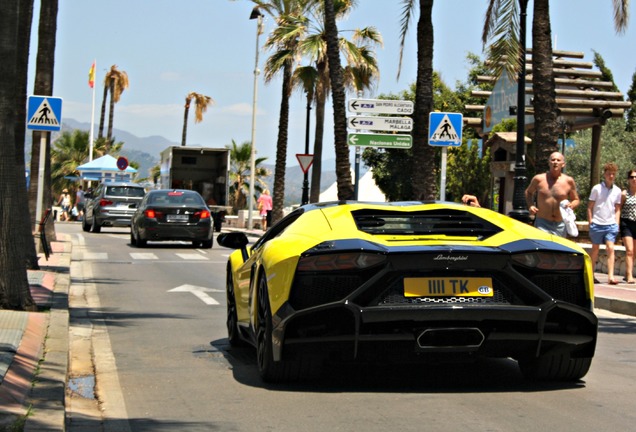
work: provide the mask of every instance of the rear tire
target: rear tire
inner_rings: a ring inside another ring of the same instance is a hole
[[[93,217],[91,227],[91,231],[94,233],[98,233],[101,231],[101,227],[102,226],[98,225],[97,220],[95,215],[93,215]]]
[[[236,303],[231,266],[228,264],[226,280],[227,314],[226,324],[228,333],[228,340],[231,346],[235,347],[241,345],[241,342],[238,325],[238,320],[236,307]]]
[[[259,279],[257,299],[257,314],[256,345],[258,370],[262,380],[271,383],[297,381],[301,379],[315,379],[318,375],[319,370],[314,358],[301,355],[297,358],[292,360],[286,360],[274,361],[273,356],[273,349],[272,336],[273,328],[271,311],[269,301],[267,283],[266,279],[263,274]]]
[[[134,235],[133,229],[131,227],[130,238],[130,244],[135,247],[137,246],[137,241]]]
[[[90,226],[88,223],[86,215],[84,215],[84,217],[82,221],[82,228],[84,232],[89,232],[90,230]]]
[[[213,241],[211,240],[206,240],[201,243],[202,244],[202,248],[207,249],[211,249],[213,246]]]
[[[586,375],[591,365],[592,358],[571,358],[569,353],[554,355],[546,355],[532,359],[519,360],[518,363],[521,371],[526,379],[536,381],[577,381]]]

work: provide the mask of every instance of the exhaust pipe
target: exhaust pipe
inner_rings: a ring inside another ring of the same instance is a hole
[[[477,328],[435,328],[424,330],[417,338],[417,343],[420,348],[424,350],[447,351],[452,351],[456,350],[461,351],[468,351],[477,350],[481,345],[485,339],[484,334]]]

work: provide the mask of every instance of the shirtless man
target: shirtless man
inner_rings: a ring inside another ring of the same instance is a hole
[[[535,227],[547,232],[564,237],[567,236],[565,224],[561,216],[560,203],[564,200],[569,200],[567,207],[574,209],[578,206],[580,202],[574,179],[562,172],[565,165],[564,157],[560,152],[555,152],[550,155],[549,162],[549,172],[535,175],[525,192],[526,201],[530,214],[535,215]]]

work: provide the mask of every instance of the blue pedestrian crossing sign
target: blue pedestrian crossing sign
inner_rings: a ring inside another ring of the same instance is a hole
[[[62,99],[49,96],[29,96],[27,110],[27,129],[45,131],[57,131],[61,130],[62,112]]]
[[[434,146],[451,146],[456,147],[461,146],[462,140],[463,114],[457,113],[431,112],[429,115],[429,145]]]

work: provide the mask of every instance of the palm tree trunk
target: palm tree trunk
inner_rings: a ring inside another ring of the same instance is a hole
[[[186,103],[184,111],[184,118],[182,135],[182,139],[181,146],[186,146],[187,127],[187,123],[189,114],[189,103]]]
[[[549,0],[534,0],[533,23],[532,35],[533,51],[534,124],[535,162],[535,171],[544,170],[548,166],[549,154],[559,150],[557,143],[558,132],[557,117],[557,105],[555,99],[555,84],[553,72],[551,29],[549,10]]]
[[[279,121],[278,136],[275,167],[272,217],[272,224],[283,218],[284,197],[285,191],[285,180],[286,160],[288,136],[289,110],[289,98],[291,93],[292,75],[292,64],[286,63],[283,70],[282,96]]]
[[[19,183],[24,181],[24,175],[16,166],[15,127],[17,114],[15,108],[17,93],[16,83],[18,79],[18,40],[20,16],[20,2],[3,1],[0,17],[0,58],[4,59],[0,63],[0,222],[0,269],[0,309],[32,309],[33,301],[30,294],[24,257],[26,248],[24,235],[11,222],[18,220],[25,215],[20,209],[28,206],[24,187],[20,190]]]
[[[15,143],[16,165],[18,172],[26,172],[25,149],[26,126],[24,120],[26,116],[26,107],[25,103],[27,92],[28,63],[31,26],[33,11],[33,0],[20,0],[19,4],[20,10],[20,19],[18,23],[18,56],[16,85],[17,91],[15,133]],[[26,202],[19,207],[25,213],[18,220],[21,225],[20,229],[27,241],[27,247],[25,251],[26,266],[30,269],[39,269],[38,258],[31,233],[34,226],[36,202],[36,195],[33,199],[33,211],[29,211],[29,195],[25,182],[19,181],[18,196]]]
[[[433,47],[434,39],[432,17],[433,0],[420,0],[420,15],[417,30],[417,73],[414,112],[413,117],[414,121],[413,132],[413,158],[411,168],[414,200],[434,200],[436,196],[435,148],[427,144],[429,131],[428,118],[433,108]]]
[[[115,86],[114,80],[111,80],[110,85],[110,93],[109,116],[109,120],[107,134],[107,152],[110,152],[112,135],[113,129],[114,111],[115,103],[113,95],[114,91],[114,84]]]
[[[332,89],[334,124],[334,140],[336,159],[336,170],[338,193],[338,200],[350,200],[354,198],[354,190],[351,175],[351,166],[349,158],[349,149],[347,143],[347,133],[345,99],[345,94],[343,82],[343,77],[338,44],[338,32],[335,17],[333,0],[325,0],[324,4],[325,24],[325,34],[327,42],[327,48],[329,67],[329,73],[331,81]]]
[[[322,154],[324,130],[326,96],[324,84],[320,78],[317,83],[316,92],[316,120],[313,156],[311,185],[310,196],[310,202],[314,203],[319,201],[321,186],[322,158]],[[322,76],[320,70],[320,66],[318,66],[319,76]]]
[[[103,99],[102,102],[101,108],[100,121],[98,129],[98,136],[97,138],[99,139],[103,137],[103,132],[105,120],[106,107],[106,103],[110,86],[106,83],[104,83]]]
[[[38,33],[38,49],[36,61],[36,74],[33,94],[40,95],[52,95],[53,87],[56,39],[58,0],[49,0],[41,4]],[[43,208],[47,208],[53,203],[51,177],[51,134],[47,132],[47,142],[45,156],[43,196]],[[33,134],[35,144],[36,140],[38,147],[37,155],[32,149],[31,166],[35,163],[35,169],[32,173],[38,172],[40,134]],[[46,235],[49,240],[56,240],[56,235],[52,217],[46,225]],[[37,182],[31,181],[30,186],[37,196]]]

